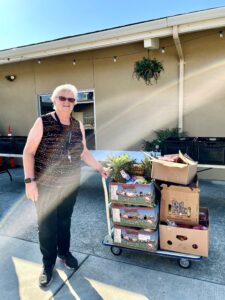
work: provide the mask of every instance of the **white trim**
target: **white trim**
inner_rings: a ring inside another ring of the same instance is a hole
[[[222,27],[225,26],[225,7],[219,8],[185,14],[134,24],[119,27],[75,36],[27,46],[6,50],[0,51],[0,64],[5,64],[20,61],[40,58],[82,51],[119,45],[142,41],[145,39],[172,36],[173,32],[173,26],[178,26],[179,32],[180,34],[185,33]]]
[[[225,169],[225,165],[217,165],[203,164],[198,164],[197,167],[200,168],[204,168],[219,169]]]
[[[41,107],[40,103],[41,97],[38,93],[37,97],[37,101],[38,101],[37,106],[38,118],[41,114]]]
[[[183,117],[184,97],[184,57],[182,49],[181,44],[179,37],[178,26],[174,26],[173,29],[173,37],[174,41],[177,51],[179,59],[179,68],[178,89],[179,87],[178,94],[178,127],[182,132],[183,130]]]
[[[184,128],[183,120],[184,108],[183,110],[184,104],[184,60],[182,59],[180,59],[179,66],[179,90],[178,107],[178,127],[180,130],[182,132]]]
[[[0,157],[9,157],[22,158],[23,156],[23,154],[19,154],[7,153],[0,153]]]

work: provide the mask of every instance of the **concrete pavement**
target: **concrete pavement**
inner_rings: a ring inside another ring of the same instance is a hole
[[[109,248],[102,245],[101,241],[106,233],[105,210],[100,178],[94,172],[84,168],[82,176],[82,186],[76,204],[72,221],[72,233],[71,248],[73,253],[79,260],[79,270],[73,274],[69,271],[58,261],[54,273],[54,280],[50,288],[42,289],[38,288],[38,279],[41,269],[41,258],[37,241],[37,232],[35,212],[32,203],[23,198],[23,175],[21,170],[13,170],[13,184],[9,180],[6,174],[0,174],[0,214],[1,218],[0,229],[0,283],[1,299],[8,300],[27,299],[31,300],[54,299],[70,299],[93,300],[97,299],[116,300],[140,300],[144,299],[161,300],[187,300],[191,299],[218,300],[225,300],[224,235],[224,217],[225,207],[224,190],[225,184],[221,182],[202,182],[202,206],[210,206],[211,224],[211,234],[210,255],[208,259],[194,263],[191,269],[186,270],[179,268],[175,260],[139,253],[125,251],[121,256],[117,257],[112,255]]]
[[[53,276],[54,280],[50,287],[42,289],[38,287],[38,278],[41,268],[41,258],[38,244],[8,237],[0,236],[0,258],[1,262],[0,283],[1,299],[8,300],[40,300],[45,299],[68,300],[72,299],[83,300],[145,300],[149,299],[154,300],[191,300],[207,299],[214,300],[223,300],[225,295],[225,286],[204,281],[171,274],[166,272],[156,271],[149,269],[91,255],[86,255],[78,252],[72,253],[78,258],[79,264],[79,269],[74,273],[68,270],[58,260]]]

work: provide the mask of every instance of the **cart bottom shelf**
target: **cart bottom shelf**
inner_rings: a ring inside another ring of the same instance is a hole
[[[163,250],[158,250],[153,252],[140,250],[138,249],[129,248],[122,246],[115,245],[111,236],[107,235],[106,235],[103,241],[103,245],[111,247],[111,251],[114,255],[119,256],[122,252],[123,250],[127,250],[137,252],[156,255],[173,258],[178,259],[178,263],[180,267],[185,268],[189,268],[191,265],[191,261],[198,261],[204,259],[204,257],[200,256],[182,253],[169,251]]]

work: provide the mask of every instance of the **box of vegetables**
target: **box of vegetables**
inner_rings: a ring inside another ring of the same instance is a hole
[[[157,206],[153,208],[140,206],[130,206],[117,204],[113,204],[112,207],[112,219],[114,224],[124,226],[128,226],[140,228],[147,228],[155,230],[157,228],[158,224],[159,207],[157,204]]]
[[[152,207],[152,208],[156,206],[155,199],[155,191],[154,184],[151,180],[151,162],[147,156],[138,164],[135,160],[130,158],[126,153],[122,155],[108,157],[106,163],[110,170],[110,175],[112,179],[109,186],[110,194],[110,201],[115,204],[137,205],[140,206]]]

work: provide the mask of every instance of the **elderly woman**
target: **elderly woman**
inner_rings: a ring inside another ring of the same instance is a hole
[[[43,269],[39,279],[39,285],[42,287],[49,285],[52,280],[52,276],[53,270],[57,256],[62,259],[66,267],[73,269],[77,269],[78,265],[77,259],[73,256],[69,250],[70,246],[70,236],[71,218],[76,198],[80,180],[80,165],[81,159],[99,172],[102,176],[107,177],[107,170],[97,161],[93,157],[86,147],[85,132],[83,124],[71,116],[71,114],[76,104],[77,94],[77,89],[72,85],[66,84],[57,87],[53,92],[52,99],[55,111],[42,116],[38,118],[30,131],[24,151],[23,156],[25,179],[26,194],[27,198],[35,202],[38,218],[39,238],[40,248],[43,258]]]

